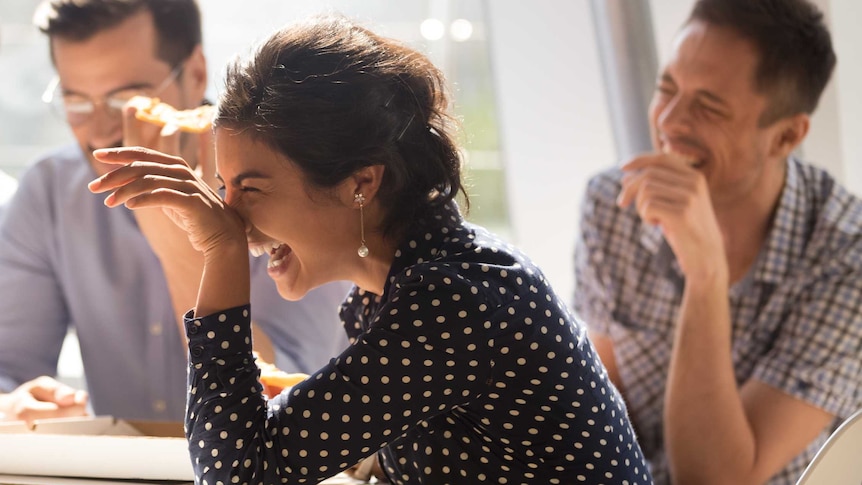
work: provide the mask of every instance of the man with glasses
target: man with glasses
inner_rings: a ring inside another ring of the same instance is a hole
[[[212,134],[169,133],[135,119],[133,109],[122,107],[135,94],[157,97],[181,110],[198,106],[204,98],[208,75],[201,45],[200,14],[195,0],[44,0],[37,11],[34,21],[49,38],[51,56],[57,75],[42,97],[64,116],[78,143],[47,155],[26,170],[0,224],[0,392],[0,411],[8,420],[85,414],[88,395],[55,381],[59,351],[69,328],[73,328],[79,341],[92,411],[131,419],[182,420],[186,396],[186,351],[180,316],[195,303],[203,258],[162,211],[109,211],[85,186],[90,180],[113,169],[94,160],[92,150],[123,145],[144,145],[181,156],[215,184]],[[266,274],[266,261],[262,258],[252,260],[255,345],[263,355],[269,350],[283,370],[312,372],[347,345],[335,311],[348,290],[346,284],[317,288],[299,303],[282,300]]]
[[[99,106],[113,113],[115,117],[120,116],[125,104],[133,97],[139,95],[157,97],[177,79],[183,69],[183,63],[172,69],[166,78],[153,89],[147,84],[122,87],[107,94],[100,100],[95,100],[84,94],[68,91],[61,87],[59,76],[55,76],[49,84],[42,96],[43,102],[50,104],[57,114],[64,117],[70,126],[79,126],[88,121]]]

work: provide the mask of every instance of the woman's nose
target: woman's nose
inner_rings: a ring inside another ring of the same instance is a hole
[[[251,233],[253,227],[249,220],[239,199],[236,195],[236,191],[227,188],[222,190],[220,194],[227,205],[237,212],[237,213],[243,221],[247,235]]]

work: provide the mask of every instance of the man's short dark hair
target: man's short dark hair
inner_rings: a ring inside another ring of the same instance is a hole
[[[101,31],[115,26],[132,16],[143,11],[149,11],[152,15],[157,35],[157,57],[173,67],[184,61],[201,42],[202,34],[200,11],[196,0],[44,0],[37,9],[34,18],[34,23],[41,31],[49,36],[77,41],[83,41]]]
[[[687,23],[695,21],[732,29],[755,45],[760,57],[755,76],[755,87],[759,93],[769,93],[770,103],[760,120],[763,126],[782,118],[800,113],[813,113],[817,106],[820,96],[831,76],[836,60],[829,31],[824,23],[822,13],[807,0],[697,0]]]

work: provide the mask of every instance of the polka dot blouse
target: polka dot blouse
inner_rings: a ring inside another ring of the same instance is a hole
[[[186,428],[197,484],[247,484],[318,483],[375,453],[392,483],[648,484],[652,482],[619,394],[611,385],[583,329],[552,290],[540,271],[524,255],[481,229],[463,222],[451,206],[436,229],[416,231],[397,252],[383,295],[377,296],[355,288],[340,310],[352,345],[305,381],[269,401],[265,400],[251,353],[250,308],[240,307],[186,322],[190,351],[189,395]]]

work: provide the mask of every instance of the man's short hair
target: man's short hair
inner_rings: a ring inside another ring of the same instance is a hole
[[[149,11],[152,15],[157,35],[157,57],[173,67],[184,61],[201,42],[202,32],[200,11],[196,0],[43,0],[37,9],[34,18],[34,23],[41,31],[49,36],[77,41],[83,41],[97,33],[115,26],[132,16],[143,11]]]
[[[769,105],[761,117],[760,123],[764,126],[784,117],[802,113],[813,113],[817,106],[820,96],[831,76],[836,60],[829,31],[823,21],[823,14],[807,0],[697,0],[687,22],[700,21],[708,24],[732,29],[754,44],[760,56],[755,76],[755,89],[760,93],[767,93],[770,98]]]

